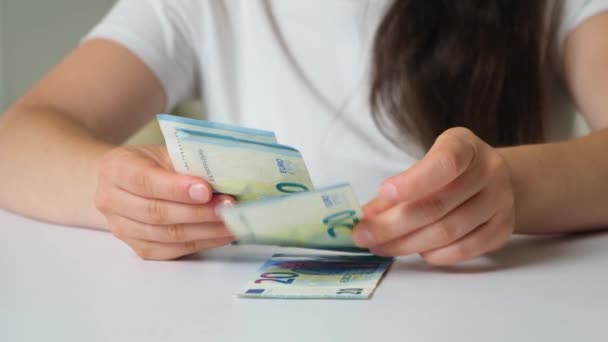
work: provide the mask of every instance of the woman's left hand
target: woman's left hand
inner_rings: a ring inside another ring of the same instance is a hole
[[[394,256],[418,253],[430,264],[444,265],[457,263],[500,248],[513,233],[515,221],[514,198],[509,169],[499,153],[466,128],[452,128],[440,135],[425,157],[407,170],[386,180],[380,188],[378,196],[364,207],[364,219],[354,228],[353,239],[359,246],[369,248],[375,255]]]

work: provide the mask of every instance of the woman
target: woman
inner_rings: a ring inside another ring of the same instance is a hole
[[[487,0],[307,1],[202,1],[122,0],[73,52],[7,111],[0,121],[1,207],[50,221],[110,230],[145,259],[170,259],[229,243],[233,237],[214,213],[214,207],[234,201],[225,195],[213,195],[205,180],[173,172],[163,146],[119,147],[121,142],[155,114],[169,109],[182,100],[197,96],[203,97],[209,119],[277,131],[279,140],[302,150],[315,185],[337,181],[350,181],[362,199],[371,201],[365,206],[366,218],[353,230],[356,243],[382,255],[420,254],[430,264],[453,264],[500,248],[514,232],[529,234],[574,232],[608,226],[608,211],[605,206],[608,192],[608,158],[603,150],[608,144],[608,0],[567,1]],[[570,127],[574,102],[594,132],[571,141],[561,128]]]

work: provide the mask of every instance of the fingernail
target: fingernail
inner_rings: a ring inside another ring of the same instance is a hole
[[[234,205],[231,200],[226,199],[224,200],[214,208],[215,214],[217,218],[221,218],[221,210],[225,208],[229,208],[234,206]]]
[[[203,184],[195,184],[189,187],[189,195],[192,200],[199,202],[206,202],[210,199],[210,195],[209,192]]]
[[[396,186],[390,183],[385,183],[380,187],[379,191],[379,195],[384,198],[388,199],[392,201],[396,201],[398,199],[398,195]]]
[[[362,247],[366,247],[371,245],[374,243],[374,239],[370,231],[369,227],[365,226],[363,226],[360,224],[356,229],[353,235],[353,239],[356,244]]]

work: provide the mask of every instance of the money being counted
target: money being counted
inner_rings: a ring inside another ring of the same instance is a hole
[[[176,171],[199,176],[207,180],[216,192],[235,196],[239,202],[236,206],[221,208],[220,213],[226,225],[235,235],[239,244],[257,244],[369,253],[354,244],[351,237],[352,230],[362,217],[362,210],[350,184],[342,184],[320,189],[314,189],[301,154],[294,148],[278,144],[274,133],[246,128],[161,114],[157,116],[167,147],[169,155]],[[257,277],[248,283],[239,293],[241,297],[310,299],[366,299],[370,297],[382,276],[393,260],[367,255],[296,256],[275,255],[260,268]]]
[[[351,231],[362,217],[362,211],[351,187],[347,184],[314,190],[305,164],[299,152],[294,148],[277,143],[274,133],[235,126],[177,117],[169,115],[157,115],[165,139],[170,157],[176,171],[206,178],[216,192],[235,196],[240,203],[231,208],[223,208],[220,213],[227,226],[236,236],[239,244],[260,244],[347,251],[352,252],[369,252],[356,247],[351,238]]]
[[[255,278],[247,283],[236,295],[242,297],[298,299],[369,299],[382,276],[392,263],[392,259],[382,258],[374,256],[335,255],[329,256],[299,256],[276,254],[259,269]]]

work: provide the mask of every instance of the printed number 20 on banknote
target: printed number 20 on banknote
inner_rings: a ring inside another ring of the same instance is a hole
[[[335,255],[319,256],[275,254],[260,268],[256,277],[245,285],[237,294],[241,297],[302,299],[368,299],[371,295],[384,273],[392,263],[392,259],[373,256]]]

